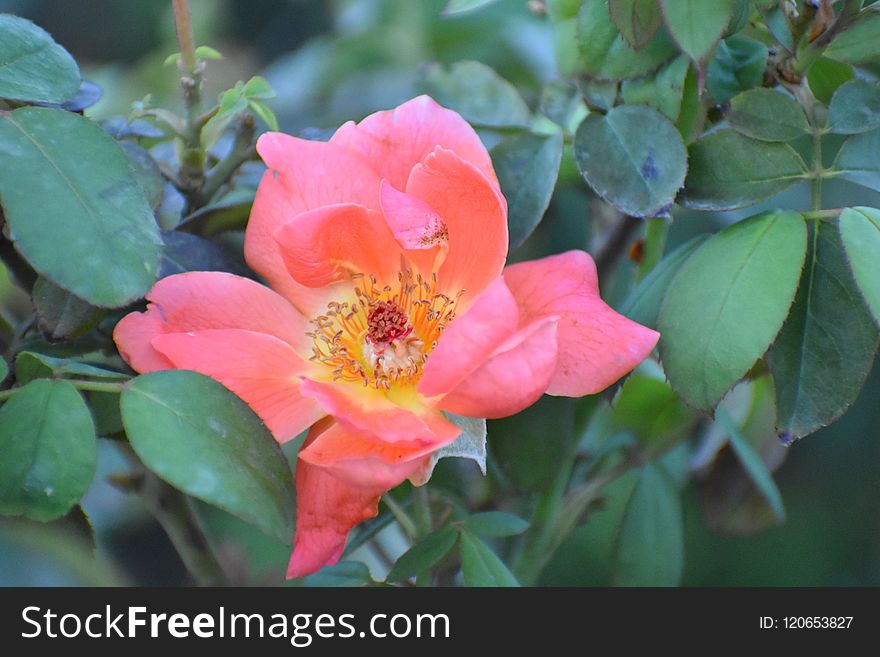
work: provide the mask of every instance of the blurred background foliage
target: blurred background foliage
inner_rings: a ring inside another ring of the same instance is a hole
[[[313,137],[376,110],[391,107],[423,91],[437,67],[468,59],[486,63],[514,85],[531,108],[537,107],[542,86],[557,77],[550,23],[533,12],[525,0],[500,0],[476,12],[442,18],[443,0],[191,0],[197,42],[217,48],[226,59],[209,63],[205,97],[211,97],[259,71],[278,93],[269,103],[285,132]],[[839,421],[793,446],[776,477],[786,505],[786,522],[746,537],[713,531],[706,524],[703,507],[713,499],[696,476],[684,490],[684,585],[880,585],[880,373],[875,369],[855,405]],[[82,504],[92,524],[77,516],[49,525],[4,519],[0,523],[0,585],[132,584],[173,585],[188,581],[182,565],[161,529],[134,496],[125,496],[106,481],[126,465],[108,442],[101,440],[97,477]],[[152,93],[154,106],[179,107],[178,76],[162,62],[176,50],[170,4],[164,0],[0,0],[0,10],[31,19],[49,32],[79,61],[84,76],[103,88],[103,99],[87,112],[95,120],[130,112],[130,103]],[[573,442],[589,452],[607,441],[626,440],[632,426],[617,429],[607,417],[607,398],[575,402],[548,398],[515,418],[490,423],[491,470],[487,479],[479,477],[472,463],[448,459],[439,465],[434,482],[453,496],[468,497],[473,508],[494,494],[494,504],[508,491],[541,491],[552,485],[557,462]],[[520,260],[576,248],[601,249],[613,219],[583,183],[568,147],[550,208],[539,228],[511,257]],[[626,476],[609,487],[590,519],[564,542],[538,583],[550,585],[608,584],[611,567],[607,550],[620,523],[612,521],[632,487]],[[220,511],[204,506],[199,509],[210,533],[222,542],[224,562],[264,574],[267,582],[281,580],[289,550]],[[809,192],[803,185],[749,210],[708,214],[677,210],[667,249],[767,207],[808,208]],[[880,205],[880,195],[842,181],[832,181],[825,190],[829,205]],[[0,267],[0,304],[12,319],[29,314],[29,298],[12,286]],[[631,285],[634,265],[624,261],[603,283],[605,297],[615,306]],[[591,419],[572,436],[568,425],[590,406]],[[671,472],[679,455],[675,449],[664,458]],[[728,508],[729,528],[736,529],[735,506]],[[91,560],[93,530],[100,560]],[[361,577],[341,570],[337,578]]]

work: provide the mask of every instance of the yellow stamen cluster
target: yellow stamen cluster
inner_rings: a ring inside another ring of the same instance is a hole
[[[438,291],[438,281],[436,272],[427,279],[402,262],[396,286],[380,285],[375,277],[362,274],[351,274],[355,286],[348,301],[330,301],[325,312],[311,320],[314,329],[307,334],[314,342],[310,360],[323,363],[330,368],[334,380],[357,382],[386,391],[395,383],[415,383],[428,356],[436,345],[443,330],[455,316],[455,306],[463,291],[454,298]]]

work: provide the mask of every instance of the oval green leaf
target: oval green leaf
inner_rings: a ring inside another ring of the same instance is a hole
[[[807,83],[814,96],[822,103],[828,105],[835,91],[843,84],[854,78],[853,66],[823,57],[815,62],[809,69],[807,73]]]
[[[789,145],[780,143],[767,143],[752,139],[729,129],[722,129],[701,138],[689,146],[689,174],[679,198],[681,204],[690,208],[715,211],[745,207],[770,197],[786,189],[805,177],[805,169],[802,159]]]
[[[657,319],[663,298],[672,280],[680,268],[697,249],[709,239],[709,235],[700,235],[687,242],[662,259],[636,286],[618,310],[630,319],[645,326],[652,328],[656,327]]]
[[[91,484],[96,469],[97,449],[94,426],[88,409],[76,389],[69,382],[40,379],[29,383],[17,391],[0,409],[0,488],[0,515],[22,515],[41,521],[49,521],[63,516],[76,504]]]
[[[582,72],[593,77],[609,80],[618,80],[642,76],[656,69],[662,64],[676,55],[676,47],[665,30],[660,30],[638,51],[633,49],[611,21],[607,0],[586,0],[578,13],[577,24],[577,42]]]
[[[653,37],[662,25],[662,20],[659,8],[656,0],[608,0],[608,8],[610,18],[622,36],[632,48],[638,50],[645,46]]]
[[[807,233],[803,218],[794,211],[761,214],[735,224],[721,231],[687,260],[671,283],[660,312],[658,327],[661,334],[660,352],[671,386],[690,404],[701,409],[710,409],[741,378],[766,351],[781,328],[794,298],[805,257]]]
[[[467,531],[461,531],[459,547],[464,585],[474,587],[516,587],[520,586],[517,580],[507,567],[499,558],[483,541],[473,534]]]
[[[464,520],[464,527],[474,533],[487,536],[506,537],[521,534],[529,527],[529,523],[521,518],[510,513],[495,511],[473,514]]]
[[[880,146],[880,127],[869,132],[853,135],[846,139],[838,154],[833,167],[834,173],[845,179],[876,191],[880,191]]]
[[[658,0],[664,20],[670,32],[683,51],[696,61],[701,61],[719,40],[724,32],[731,17],[732,5],[731,0]]]
[[[791,438],[801,438],[834,421],[853,403],[862,387],[875,358],[878,342],[878,331],[853,278],[837,225],[833,223],[815,222],[810,252],[796,299],[789,317],[770,351],[769,365],[775,383],[778,411],[777,427]]]
[[[453,64],[448,68],[438,64],[432,65],[425,70],[423,83],[426,91],[439,103],[458,112],[468,121],[478,126],[499,128],[508,127],[524,127],[528,125],[531,115],[530,110],[515,87],[487,65],[474,61],[461,61]]]
[[[386,581],[402,581],[416,576],[429,569],[447,554],[453,547],[458,537],[458,533],[454,527],[448,525],[428,535],[422,540],[414,545],[400,556],[387,576]]]
[[[32,291],[32,301],[36,313],[38,329],[51,341],[80,337],[96,326],[104,314],[103,310],[92,305],[42,277],[38,277]]]
[[[731,102],[731,108],[727,118],[731,127],[744,135],[763,141],[789,141],[808,133],[810,129],[805,113],[797,102],[788,95],[771,89],[760,88],[746,91],[733,98]]]
[[[650,463],[642,469],[637,483],[628,499],[614,550],[612,565],[612,584],[619,586],[674,586],[679,583],[683,573],[684,555],[683,518],[679,491],[673,481],[661,466]]]
[[[93,305],[116,308],[143,296],[156,279],[161,244],[157,227],[142,190],[130,172],[126,156],[115,142],[100,128],[79,115],[55,109],[26,107],[0,115],[0,156],[16,165],[0,168],[0,200],[16,248],[40,274]]]
[[[857,79],[848,82],[840,86],[833,94],[828,111],[828,125],[832,132],[843,134],[853,134],[871,131],[880,126],[880,85]]]
[[[833,39],[831,43],[826,49],[824,53],[827,57],[841,61],[856,64],[873,62],[880,58],[880,7],[873,5],[861,11],[856,20]]]
[[[682,185],[687,169],[687,162],[685,148],[678,130],[667,118],[655,110],[644,106],[621,106],[613,109],[605,116],[594,114],[587,116],[578,129],[574,141],[574,151],[579,170],[593,189],[625,214],[640,217],[651,217],[665,211],[672,204],[677,192]]]
[[[614,428],[631,432],[655,454],[661,453],[686,436],[695,422],[694,413],[675,394],[667,382],[637,373],[628,378],[620,390],[614,401]]]
[[[526,132],[521,132],[505,138],[491,150],[492,161],[503,193],[508,203],[509,248],[513,250],[522,244],[537,227],[548,207],[556,184],[563,151],[563,141],[561,133],[542,135]]]
[[[719,103],[724,103],[743,91],[761,85],[769,52],[764,44],[752,38],[740,35],[734,35],[720,42],[713,57],[709,63],[706,83],[709,94]]]
[[[278,445],[264,425],[248,406],[219,383],[198,373],[179,370],[169,370],[143,375],[135,379],[121,395],[121,409],[124,426],[132,446],[146,466],[171,485],[186,493],[224,510],[259,528],[266,533],[289,543],[292,535],[295,511],[295,493],[289,466]]]
[[[55,42],[48,33],[28,20],[7,14],[0,14],[0,97],[18,101],[52,103],[60,104],[76,95],[80,85],[80,71],[75,61],[67,51]]]
[[[880,326],[880,210],[863,206],[844,210],[839,219],[839,230],[848,261],[856,282],[878,326]]]
[[[643,104],[658,110],[674,122],[678,119],[681,111],[685,83],[689,68],[689,61],[686,56],[682,55],[660,69],[653,75],[642,78],[623,81],[621,85],[620,92],[625,104]]]

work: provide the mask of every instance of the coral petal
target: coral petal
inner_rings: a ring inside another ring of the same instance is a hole
[[[284,263],[279,246],[274,238],[275,231],[284,223],[299,214],[326,205],[345,203],[356,203],[372,209],[378,209],[379,177],[366,163],[350,151],[337,145],[299,139],[279,133],[265,133],[258,141],[257,148],[270,170],[264,175],[257,192],[246,232],[245,255],[251,267],[266,278],[274,289],[283,295],[309,316],[326,301],[326,295],[319,290],[311,289],[292,280]]]
[[[131,313],[118,323],[114,331],[114,339],[122,356],[136,371],[144,373],[173,367],[167,359],[155,351],[150,340],[159,334],[210,329],[238,328],[268,334],[286,342],[296,348],[306,347],[307,320],[285,299],[268,288],[249,279],[222,272],[189,272],[168,277],[159,281],[146,296],[150,303],[145,313]]]
[[[455,319],[443,332],[437,346],[431,353],[425,365],[417,389],[421,394],[430,397],[448,392],[486,361],[498,346],[518,330],[519,314],[516,302],[502,278],[498,278],[477,297],[465,313]]]
[[[152,345],[177,368],[194,370],[218,380],[240,397],[258,414],[279,442],[284,442],[296,436],[325,414],[313,400],[300,394],[300,376],[309,367],[288,344],[267,334],[237,329],[215,329],[181,333],[171,333],[154,336]]]
[[[472,127],[456,112],[442,107],[429,97],[423,95],[406,102],[393,110],[377,112],[367,117],[358,124],[349,122],[340,127],[331,139],[330,143],[343,146],[356,153],[383,178],[399,189],[404,189],[411,169],[438,146],[451,150],[478,169],[497,189],[498,185],[489,155]]]
[[[463,305],[467,305],[478,294],[501,274],[508,252],[507,208],[505,199],[481,172],[449,150],[437,148],[413,169],[406,187],[406,193],[417,198],[435,210],[448,228],[448,253],[439,270],[440,284],[451,296],[465,289],[468,294],[463,299]]]
[[[331,382],[322,382],[306,379],[301,386],[302,394],[315,399],[328,413],[353,430],[364,431],[390,442],[405,441],[420,441],[435,442],[438,447],[452,441],[460,433],[460,429],[444,418],[438,410],[422,405],[416,397],[411,400],[412,410],[394,403],[378,390],[353,383]]]
[[[515,414],[537,401],[547,388],[555,372],[557,351],[556,335],[558,318],[548,317],[537,320],[519,331],[497,348],[490,358],[454,388],[439,404],[441,408],[454,413],[473,417],[498,418]]]
[[[381,281],[397,283],[401,250],[381,213],[355,204],[337,204],[323,207],[301,214],[282,225],[274,234],[289,272],[299,283],[311,287],[319,287],[347,279],[349,273],[356,272],[374,275]]]
[[[554,395],[579,396],[596,393],[606,388],[630,371],[649,355],[659,338],[658,333],[632,321],[614,311],[600,298],[595,265],[589,255],[581,251],[570,251],[562,254],[509,266],[504,271],[504,278],[517,301],[523,322],[549,316],[559,316],[557,340],[559,348],[556,371],[547,392]]]

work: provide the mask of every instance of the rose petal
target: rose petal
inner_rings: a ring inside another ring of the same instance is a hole
[[[439,408],[461,415],[492,419],[513,415],[537,401],[548,387],[556,369],[557,344],[556,340],[557,320],[554,316],[535,321],[523,328],[497,348],[490,358],[460,383],[439,402]]]
[[[547,393],[576,397],[600,392],[630,371],[649,355],[659,338],[658,333],[632,321],[614,311],[600,298],[595,265],[589,255],[581,251],[571,251],[562,254],[509,266],[504,271],[504,278],[518,303],[522,322],[549,316],[559,316],[557,340],[559,347],[556,371]]]
[[[288,271],[299,283],[311,287],[319,287],[347,279],[352,272],[376,276],[379,281],[396,283],[402,252],[382,214],[355,204],[341,204],[322,207],[299,215],[281,226],[275,233],[275,238],[280,247]]]
[[[305,576],[338,561],[344,549],[348,534],[355,525],[377,515],[379,500],[384,493],[401,482],[420,466],[421,459],[416,459],[396,468],[388,468],[383,476],[368,485],[351,485],[325,467],[313,464],[303,458],[299,458],[296,466],[297,515],[293,549],[287,572],[288,578]],[[307,453],[313,443],[330,431],[329,442],[337,439],[332,436],[347,431],[337,423],[322,422],[314,428],[302,450]]]
[[[299,214],[322,206],[341,203],[355,203],[373,209],[378,209],[379,176],[353,153],[337,145],[299,139],[279,133],[266,133],[258,139],[257,148],[270,170],[262,178],[251,213],[245,238],[245,256],[251,267],[266,278],[272,287],[287,298],[310,317],[326,301],[327,295],[322,291],[303,286],[292,279],[284,263],[279,246],[274,238],[274,234],[282,224]]]
[[[153,347],[170,361],[175,368],[193,370],[216,379],[245,401],[261,418],[279,442],[284,442],[298,435],[325,414],[315,401],[300,394],[300,377],[309,367],[288,344],[267,334],[237,329],[216,329],[181,333],[159,334],[152,339]]]
[[[392,391],[407,397],[403,402],[407,407],[394,403],[381,391],[355,383],[323,382],[305,379],[301,387],[302,394],[316,400],[327,413],[352,429],[367,432],[390,442],[418,440],[437,443],[438,447],[452,441],[460,433],[460,429],[444,418],[439,411],[423,405],[416,393]]]
[[[502,278],[498,278],[477,297],[465,313],[455,319],[443,332],[437,345],[429,356],[424,366],[422,376],[417,386],[418,391],[428,398],[448,392],[473,372],[491,356],[496,348],[518,331],[519,313],[515,300]]]
[[[118,323],[114,331],[114,339],[121,354],[132,368],[142,373],[171,368],[169,361],[153,349],[151,342],[153,337],[164,333],[183,332],[207,329],[236,328],[259,332],[274,336],[297,348],[304,348],[308,343],[305,333],[309,330],[307,321],[288,301],[268,288],[252,280],[221,272],[189,272],[168,277],[158,281],[146,297],[150,303],[144,313],[130,313]]]
[[[442,107],[429,97],[423,95],[406,102],[393,110],[374,113],[357,124],[350,122],[340,127],[331,139],[331,143],[343,146],[356,153],[376,171],[380,177],[385,178],[396,188],[404,189],[411,169],[438,146],[454,151],[463,160],[470,163],[478,170],[498,189],[498,185],[489,155],[473,128],[456,112]]]
[[[385,218],[397,242],[406,252],[407,257],[423,275],[428,276],[437,269],[445,258],[448,248],[448,229],[444,221],[436,211],[421,200],[397,190],[387,181],[383,179],[380,190],[380,201]]]
[[[448,228],[448,253],[439,270],[440,284],[451,296],[463,289],[468,292],[465,305],[501,274],[507,255],[508,241],[506,200],[479,170],[450,151],[438,147],[413,169],[406,187],[407,194],[418,198],[436,211]]]

